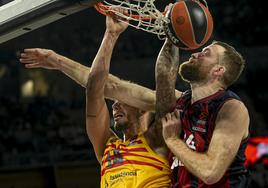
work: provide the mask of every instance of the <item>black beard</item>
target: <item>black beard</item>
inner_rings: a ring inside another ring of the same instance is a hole
[[[114,125],[114,129],[117,131],[124,131],[128,129],[129,127],[128,123],[120,123],[122,124],[118,123],[115,123]]]
[[[192,63],[186,62],[182,64],[181,65],[179,68],[179,74],[182,78],[185,81],[190,83],[191,82],[201,82],[205,80],[206,78],[206,74],[202,74],[201,70],[199,69],[201,68],[199,64],[197,63]]]

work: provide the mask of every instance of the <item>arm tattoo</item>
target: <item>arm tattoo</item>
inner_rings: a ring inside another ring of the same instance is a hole
[[[175,85],[178,72],[179,62],[179,49],[170,43],[167,40],[161,50],[157,60],[155,73],[156,77],[156,117],[157,121],[161,121],[160,120],[166,113],[170,112],[171,108],[175,105],[176,100],[175,93]]]

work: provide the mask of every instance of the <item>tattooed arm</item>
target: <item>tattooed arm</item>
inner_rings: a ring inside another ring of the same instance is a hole
[[[146,136],[151,148],[157,153],[166,157],[167,153],[167,149],[162,135],[162,129],[161,118],[163,117],[175,106],[176,100],[182,93],[179,91],[175,90],[175,84],[178,71],[179,61],[179,51],[177,47],[173,46],[170,41],[166,40],[159,54],[157,59],[155,71],[156,81],[156,104],[155,108],[156,112],[155,117],[155,122],[154,126],[150,126],[150,129],[147,131]]]
[[[168,40],[166,40],[159,54],[157,59],[155,72],[156,82],[156,117],[160,122],[160,119],[166,115],[166,113],[170,112],[171,108],[175,106],[176,100],[176,96],[180,95],[182,93],[178,91],[177,90],[175,94],[175,87],[176,79],[178,74],[179,60],[179,49],[175,46]]]

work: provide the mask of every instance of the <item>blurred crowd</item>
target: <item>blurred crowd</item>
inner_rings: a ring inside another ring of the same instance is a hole
[[[35,165],[38,164],[52,164],[58,162],[72,161],[79,160],[91,160],[95,158],[91,153],[91,145],[86,135],[84,124],[84,112],[80,109],[68,107],[64,102],[56,101],[47,97],[36,97],[26,103],[18,100],[13,97],[0,97],[0,117],[1,121],[0,136],[1,166]]]

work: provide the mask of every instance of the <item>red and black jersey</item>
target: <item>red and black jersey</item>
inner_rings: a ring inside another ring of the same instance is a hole
[[[231,91],[221,90],[212,95],[195,102],[191,105],[191,90],[187,90],[189,91],[184,92],[177,102],[176,107],[180,112],[183,130],[180,136],[191,149],[201,153],[207,151],[210,143],[215,126],[216,117],[220,109],[226,101],[233,99],[237,100],[241,100],[236,94]],[[248,139],[244,139],[241,143],[240,147],[236,156],[233,162],[225,174],[220,181],[215,184],[211,185],[206,185],[203,181],[191,174],[177,158],[170,154],[169,160],[172,170],[173,168],[174,187],[186,188],[226,188],[230,187],[241,188],[247,187],[248,183],[248,172],[244,165],[245,161],[245,154],[244,154]]]

